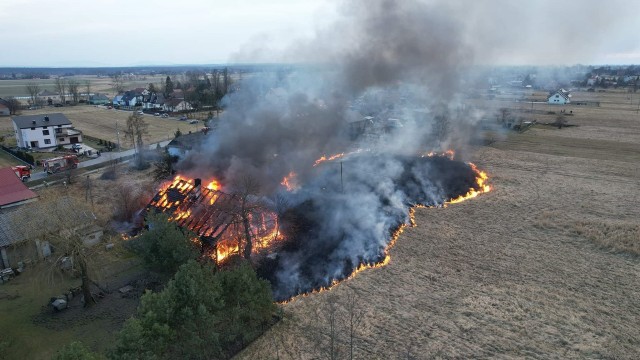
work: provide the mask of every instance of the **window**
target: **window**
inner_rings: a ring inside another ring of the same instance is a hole
[[[62,129],[61,128],[57,128],[56,130],[55,128],[55,133],[58,134],[62,133]]]
[[[57,125],[58,128],[61,128],[63,126],[61,125]]]
[[[43,135],[49,135],[49,130],[43,130]]]
[[[51,144],[51,140],[49,139],[45,139],[44,142],[46,144]]]
[[[31,130],[35,130],[37,128],[33,127],[32,126]]]

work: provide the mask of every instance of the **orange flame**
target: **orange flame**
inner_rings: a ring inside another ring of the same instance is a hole
[[[492,188],[487,184],[488,176],[485,171],[480,171],[474,163],[469,163],[472,169],[476,174],[476,182],[477,188],[470,188],[467,193],[456,198],[450,200],[445,203],[445,206],[449,204],[454,204],[459,203],[468,199],[475,198],[481,194],[490,192]]]
[[[426,206],[418,204],[409,209],[409,219],[408,224],[401,224],[392,234],[389,243],[384,251],[384,259],[376,263],[365,263],[361,264],[348,276],[344,279],[339,280],[335,279],[328,286],[313,290],[311,292],[305,293],[295,296],[291,299],[280,302],[282,304],[286,304],[305,297],[328,290],[342,282],[347,281],[353,278],[360,272],[367,269],[378,268],[385,266],[391,262],[390,250],[394,247],[399,237],[404,231],[407,226],[416,227],[415,216],[415,208],[426,208]],[[468,199],[474,198],[481,194],[486,193],[492,190],[491,186],[487,184],[488,176],[485,171],[480,171],[473,162],[468,164],[476,174],[476,181],[477,189],[471,188],[466,194],[445,202],[444,206],[450,204],[459,203]],[[431,153],[425,154],[422,156],[446,156],[452,159],[455,155],[454,150],[450,150],[442,154]]]
[[[288,175],[284,177],[281,183],[287,190],[288,191],[293,191],[299,188],[297,181],[297,175],[295,172],[291,171]]]
[[[427,153],[425,153],[420,157],[426,157],[441,156],[449,158],[451,160],[453,160],[455,157],[455,151],[451,149],[443,152],[439,152],[431,151]]]
[[[336,159],[341,158],[345,156],[345,153],[337,153],[339,154],[335,154],[328,157],[325,155],[321,156],[320,158],[315,161],[313,166],[315,167],[321,163],[327,161],[332,161]]]
[[[210,190],[218,190],[221,188],[219,182],[216,180],[214,179],[210,182],[209,182],[206,188]]]

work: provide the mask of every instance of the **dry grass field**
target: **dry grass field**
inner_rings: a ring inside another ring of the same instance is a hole
[[[106,77],[101,77],[85,75],[86,76],[77,76],[65,77],[65,79],[72,79],[80,83],[80,92],[84,93],[86,89],[84,83],[88,80],[91,84],[91,92],[107,93],[111,98],[114,94],[112,78]],[[32,80],[2,80],[0,83],[0,97],[6,97],[10,96],[19,97],[29,96],[25,86]],[[166,76],[156,75],[158,76],[138,76],[131,79],[127,79],[124,84],[125,89],[132,89],[138,87],[146,87],[150,83],[159,84],[162,79],[166,78]],[[55,79],[39,79],[35,80],[40,86],[41,90],[55,91]]]
[[[131,148],[130,142],[125,140],[123,131],[125,127],[127,119],[131,114],[131,112],[86,105],[80,105],[57,108],[46,107],[38,110],[24,110],[21,115],[44,114],[59,112],[65,114],[73,124],[75,128],[81,130],[86,135],[117,143],[116,128],[116,121],[120,132],[120,141],[123,148]],[[148,124],[148,134],[144,139],[145,143],[152,143],[167,140],[173,138],[175,131],[179,128],[183,134],[189,131],[197,131],[201,128],[201,124],[192,125],[182,121],[178,121],[173,118],[163,118],[146,115],[144,117]],[[0,120],[0,134],[13,134],[10,117],[2,117]]]
[[[476,163],[490,174],[494,191],[479,198],[442,209],[416,209],[416,227],[406,229],[391,251],[391,262],[385,267],[365,271],[327,291],[300,298],[282,306],[284,319],[239,355],[237,359],[309,359],[328,358],[330,305],[337,296],[337,358],[349,358],[345,329],[349,319],[344,305],[349,293],[356,293],[363,318],[356,328],[355,359],[495,358],[563,359],[567,358],[636,359],[640,351],[640,194],[640,117],[625,93],[585,94],[602,101],[601,107],[565,106],[566,112],[574,111],[568,122],[579,126],[559,130],[549,127],[534,128],[522,134],[508,134],[490,147],[477,148],[473,156]],[[536,104],[537,108],[558,111],[562,108]],[[512,109],[520,104],[509,103]]]

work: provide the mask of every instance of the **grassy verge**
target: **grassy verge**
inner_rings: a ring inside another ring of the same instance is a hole
[[[53,330],[37,325],[33,322],[33,317],[40,313],[50,297],[58,295],[67,289],[79,285],[79,280],[66,277],[59,277],[54,281],[45,278],[42,274],[48,270],[43,264],[29,269],[22,275],[5,284],[0,286],[0,294],[4,294],[0,300],[0,330],[4,351],[0,355],[0,359],[49,359],[59,347],[74,340],[77,336],[71,327],[63,331]],[[95,332],[85,334],[85,336],[94,336]],[[107,333],[100,336],[107,336]]]

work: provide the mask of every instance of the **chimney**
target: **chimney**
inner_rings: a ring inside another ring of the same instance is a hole
[[[48,122],[49,120],[49,116],[45,116],[44,119],[45,122]]]
[[[36,120],[32,120],[32,124],[36,125],[34,124],[36,124]]]
[[[196,178],[195,180],[194,178],[194,186],[191,192],[190,197],[192,201],[194,201],[200,197],[201,195],[202,188],[201,187],[202,182],[200,178]]]

